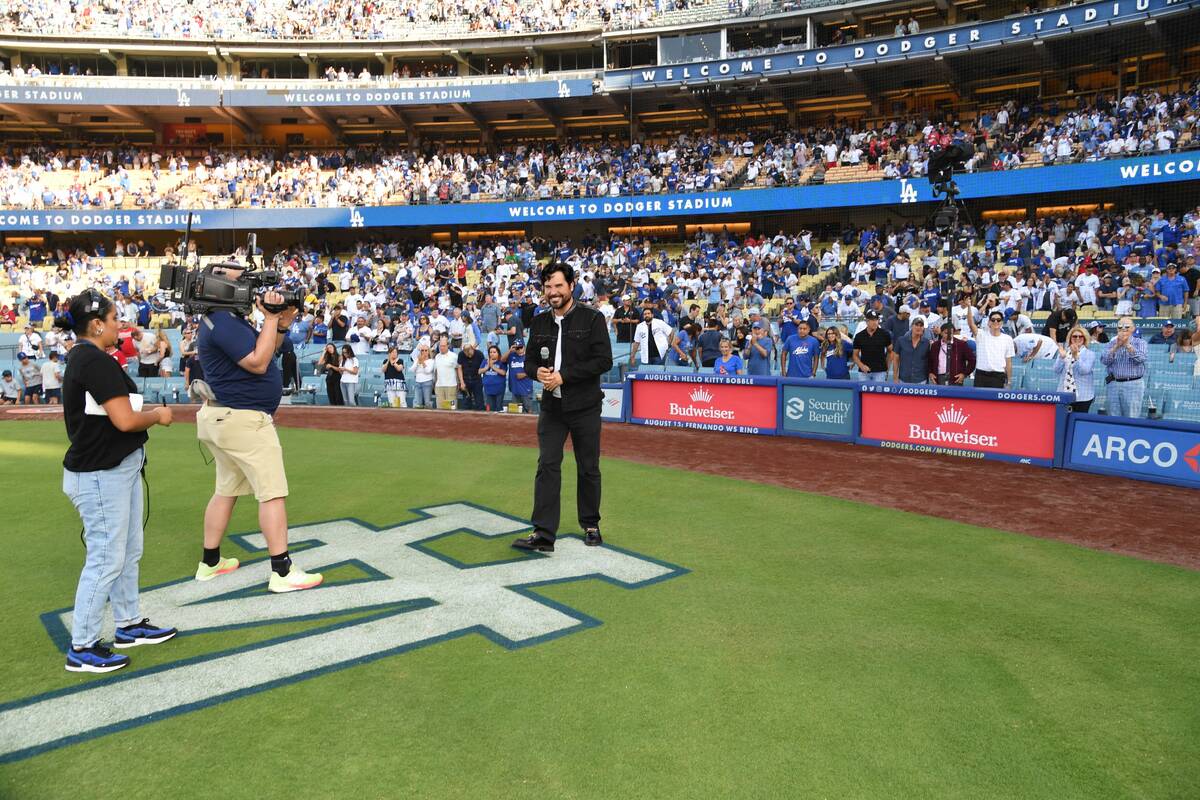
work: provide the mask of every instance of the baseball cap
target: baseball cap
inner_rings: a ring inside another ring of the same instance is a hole
[[[0,372],[0,377],[9,378],[13,377],[12,376],[12,372],[9,370],[4,370],[1,374]]]
[[[869,320],[872,319],[879,320],[879,314],[872,310],[868,310],[865,314],[864,317]]]
[[[518,338],[513,341],[513,347],[521,347],[525,346],[524,339]]]
[[[908,305],[902,304],[896,310],[896,314],[911,314],[911,309]]]
[[[1087,325],[1088,329],[1093,329],[1100,328],[1104,327],[1104,323],[1098,320],[1094,320]]]
[[[1175,325],[1174,321],[1168,320],[1163,323],[1163,327],[1164,329],[1168,327],[1175,327]]]
[[[762,329],[764,326],[762,322],[761,321],[757,321],[757,322],[752,323],[752,328],[757,329]]]
[[[18,360],[24,360],[30,357],[28,354],[23,352],[19,352],[17,356]]]

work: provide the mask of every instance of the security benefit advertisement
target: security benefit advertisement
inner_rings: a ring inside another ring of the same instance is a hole
[[[853,441],[857,394],[854,387],[843,382],[809,381],[795,382],[785,379],[780,382],[781,401],[780,434]]]
[[[777,397],[778,387],[772,378],[704,376],[663,373],[639,373],[632,376],[629,421],[637,424],[771,435],[776,433],[778,404]]]
[[[859,443],[910,451],[953,455],[972,458],[991,458],[1054,467],[1065,422],[1066,394],[1040,393],[895,384],[862,384],[860,388],[861,418]]]
[[[1064,464],[1067,468],[1129,477],[1196,488],[1200,488],[1200,426],[1182,422],[1162,422],[1112,418],[1094,415],[1081,415],[1072,418]]]

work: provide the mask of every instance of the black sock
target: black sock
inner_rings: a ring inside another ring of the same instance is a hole
[[[205,565],[211,567],[215,567],[220,561],[220,548],[219,546],[215,548],[203,548],[203,555],[202,560]]]
[[[285,550],[282,554],[276,555],[271,555],[271,567],[273,571],[282,577],[286,577],[290,573],[291,561],[288,551]]]

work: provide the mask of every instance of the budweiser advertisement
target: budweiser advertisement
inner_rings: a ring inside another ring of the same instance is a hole
[[[991,458],[1047,466],[1061,463],[1065,410],[1069,397],[1062,394],[897,384],[862,384],[860,388],[860,422],[859,443],[915,452],[924,452],[976,458]]]
[[[777,431],[778,387],[774,380],[749,377],[702,376],[693,374],[653,373],[638,373],[631,377],[630,422],[649,425],[772,435]]]

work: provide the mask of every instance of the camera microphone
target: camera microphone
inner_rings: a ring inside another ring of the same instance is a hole
[[[540,359],[544,362],[549,361],[549,351],[547,347],[542,347],[540,350]]]

